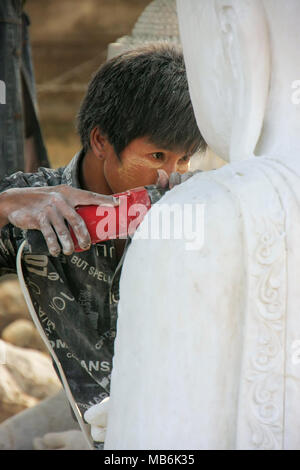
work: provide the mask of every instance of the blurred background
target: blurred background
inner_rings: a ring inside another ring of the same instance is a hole
[[[25,9],[31,19],[30,33],[37,88],[38,103],[41,126],[50,161],[52,167],[64,166],[80,148],[80,143],[75,131],[75,116],[91,75],[107,59],[107,51],[109,43],[113,43],[119,37],[130,34],[137,19],[151,0],[26,0]]]

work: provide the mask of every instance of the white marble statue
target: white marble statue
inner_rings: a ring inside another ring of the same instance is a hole
[[[212,149],[230,163],[221,169],[196,175],[167,193],[150,211],[136,234],[127,254],[121,277],[118,325],[105,449],[300,449],[300,220],[300,107],[298,98],[300,74],[300,1],[294,0],[178,0],[179,22],[192,98],[199,128]],[[147,221],[166,204],[204,204],[204,245],[198,249],[188,250],[185,239],[144,240],[139,237],[147,228]]]

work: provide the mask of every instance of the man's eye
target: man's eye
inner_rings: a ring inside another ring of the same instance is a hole
[[[186,162],[188,162],[190,160],[191,156],[189,155],[184,155],[186,156],[182,157],[181,161]]]
[[[158,160],[163,158],[164,154],[161,152],[154,152],[156,153],[152,153],[152,156],[156,159]]]

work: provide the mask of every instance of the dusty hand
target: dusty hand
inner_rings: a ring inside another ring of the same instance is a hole
[[[84,415],[84,419],[91,425],[91,435],[94,441],[99,442],[104,442],[106,433],[107,423],[109,408],[109,396],[100,403],[93,406],[86,411]]]
[[[34,450],[89,450],[89,446],[82,432],[78,430],[72,430],[68,431],[54,433],[47,433],[42,437],[38,437],[34,438],[33,442],[33,446]]]
[[[59,186],[31,188],[11,188],[1,195],[3,197],[1,207],[1,217],[16,226],[22,229],[36,229],[42,232],[48,246],[49,252],[52,256],[58,256],[61,250],[58,240],[59,239],[64,254],[69,255],[74,252],[74,245],[69,231],[65,221],[72,227],[81,248],[86,249],[90,248],[91,239],[84,220],[76,212],[75,207],[79,205],[99,205],[114,206],[118,205],[118,201],[114,200],[113,196],[109,196],[98,194],[64,185],[57,185]]]
[[[168,175],[165,171],[160,169],[159,171],[158,169],[159,176],[157,180],[156,185],[161,188],[166,189],[168,188],[171,189],[175,186],[180,184],[186,181],[197,173],[201,172],[203,170],[199,170],[191,171],[181,174],[177,172],[172,172],[169,178]]]

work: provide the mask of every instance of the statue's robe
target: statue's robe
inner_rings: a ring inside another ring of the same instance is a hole
[[[218,170],[196,175],[164,196],[150,211],[159,211],[160,204],[204,204],[204,244],[200,250],[186,250],[186,240],[133,240],[128,252],[121,277],[119,313],[112,380],[110,412],[105,449],[300,449],[300,172],[300,165],[296,162],[286,163],[263,157],[253,159],[228,165]]]

